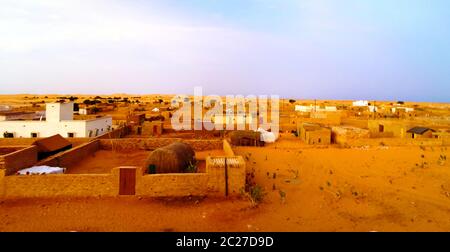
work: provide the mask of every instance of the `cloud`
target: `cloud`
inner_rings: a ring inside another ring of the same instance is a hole
[[[226,31],[221,27],[191,25],[181,20],[171,19],[168,23],[167,19],[160,18],[157,12],[150,13],[144,18],[136,18],[131,11],[119,6],[115,9],[110,10],[110,5],[102,1],[82,1],[87,4],[80,5],[78,1],[53,1],[49,0],[38,1],[17,0],[19,1],[8,1],[2,4],[6,7],[0,12],[0,33],[3,37],[0,41],[0,51],[12,53],[29,53],[33,50],[73,46],[92,46],[110,43],[134,41],[152,46],[159,46],[177,41],[193,38],[203,38],[214,37],[216,33],[231,33],[231,30]]]

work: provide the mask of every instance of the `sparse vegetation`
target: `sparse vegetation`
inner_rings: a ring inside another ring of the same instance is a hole
[[[185,172],[188,173],[196,173],[198,168],[197,169],[198,165],[198,161],[197,160],[193,162],[189,162],[189,165],[186,167]]]

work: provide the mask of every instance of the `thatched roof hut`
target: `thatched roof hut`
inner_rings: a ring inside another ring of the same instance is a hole
[[[145,168],[151,173],[183,173],[190,164],[194,164],[195,160],[195,153],[191,146],[187,144],[179,142],[176,142],[171,144],[157,149],[151,152],[145,163]]]

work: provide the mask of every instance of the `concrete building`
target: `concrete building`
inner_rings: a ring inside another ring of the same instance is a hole
[[[0,121],[19,120],[31,120],[38,119],[43,116],[40,112],[21,112],[7,111],[5,112],[0,112]]]
[[[73,102],[67,103],[50,103],[46,104],[46,120],[36,120],[18,121],[14,120],[0,121],[0,138],[6,137],[23,138],[40,138],[49,137],[58,134],[64,137],[73,137],[78,138],[99,136],[112,130],[112,117],[103,117],[87,120],[73,120]]]

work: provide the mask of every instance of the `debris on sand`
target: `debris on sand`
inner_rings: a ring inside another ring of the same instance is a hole
[[[446,155],[443,155],[441,154],[438,160],[438,164],[442,166],[445,165],[446,161]]]
[[[280,190],[279,191],[279,192],[281,204],[284,204],[286,200],[286,193],[284,191]]]

